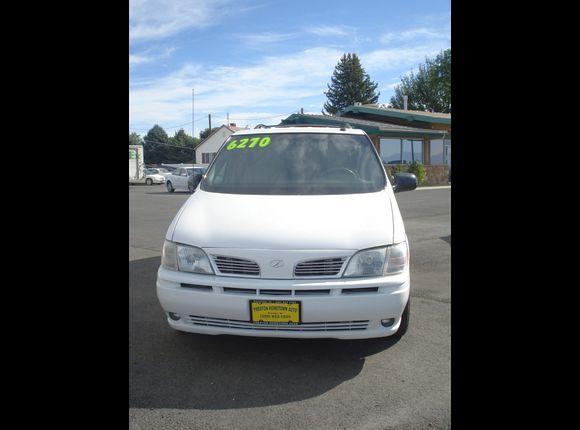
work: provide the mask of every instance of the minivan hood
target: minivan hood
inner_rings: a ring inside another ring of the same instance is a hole
[[[295,250],[356,250],[393,243],[393,221],[391,204],[387,190],[374,193],[331,195],[243,195],[206,192],[198,188],[182,207],[167,234],[167,239],[204,248],[229,248]]]

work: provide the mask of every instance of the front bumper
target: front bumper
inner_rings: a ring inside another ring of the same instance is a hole
[[[409,271],[393,276],[362,279],[276,279],[242,278],[194,274],[169,270],[159,267],[157,281],[157,296],[166,315],[170,312],[182,316],[178,321],[166,318],[172,328],[182,331],[215,335],[221,334],[268,337],[362,339],[390,336],[398,331],[402,313],[409,297]],[[297,300],[301,302],[302,324],[296,326],[264,327],[250,323],[249,299],[270,300]],[[263,294],[262,290],[288,290],[286,295]],[[381,326],[381,319],[394,319],[394,323],[388,327]],[[200,286],[205,288],[182,288],[181,283]],[[351,288],[377,289],[375,291],[363,290],[359,293]],[[329,292],[318,295],[321,290]],[[348,289],[349,294],[343,292]]]

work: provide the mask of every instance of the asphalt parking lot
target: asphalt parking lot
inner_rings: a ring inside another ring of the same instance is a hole
[[[130,282],[129,383],[130,429],[278,428],[289,429],[433,429],[450,428],[451,342],[451,319],[450,260],[451,254],[450,189],[417,190],[397,195],[411,248],[411,321],[409,331],[398,342],[390,339],[348,341],[276,339],[197,335],[177,332],[169,328],[155,294],[155,281],[164,235],[172,219],[190,194],[177,192],[170,194],[161,186],[129,186],[130,218],[129,259]]]

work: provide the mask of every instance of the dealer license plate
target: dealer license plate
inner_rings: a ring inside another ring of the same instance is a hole
[[[280,301],[258,300],[250,300],[250,308],[251,322],[253,323],[269,325],[286,325],[299,324],[301,321],[301,302],[297,301]]]

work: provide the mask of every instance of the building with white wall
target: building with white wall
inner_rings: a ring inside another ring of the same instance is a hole
[[[248,129],[239,127],[232,123],[228,125],[223,125],[212,133],[196,147],[195,151],[196,155],[196,163],[209,164],[213,159],[224,142],[230,135],[239,130]]]

